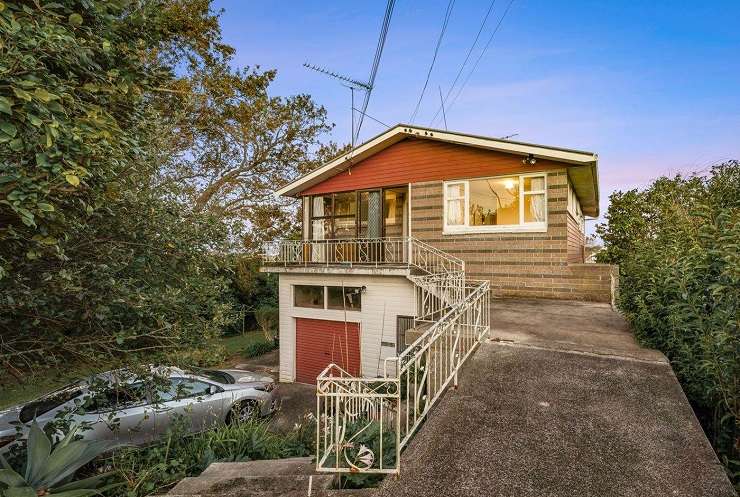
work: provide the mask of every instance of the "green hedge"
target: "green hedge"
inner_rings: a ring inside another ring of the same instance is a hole
[[[740,360],[740,180],[740,162],[731,161],[713,168],[707,176],[661,178],[642,191],[617,192],[611,195],[606,224],[598,225],[597,230],[606,247],[598,256],[599,262],[620,264],[620,293],[618,304],[641,342],[666,354],[711,443],[734,482],[738,484],[740,433]]]

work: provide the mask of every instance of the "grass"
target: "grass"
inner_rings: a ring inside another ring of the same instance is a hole
[[[108,368],[104,366],[91,367],[85,364],[71,365],[66,363],[63,367],[46,371],[29,378],[22,383],[18,383],[12,378],[0,380],[0,409],[37,398],[42,395],[62,386],[99,371],[116,367],[112,365]],[[234,358],[244,354],[248,346],[265,340],[262,331],[252,331],[244,334],[218,338],[211,341],[210,345],[221,346],[225,349],[227,357]]]
[[[265,341],[264,334],[260,331],[252,331],[244,334],[220,338],[216,340],[217,343],[225,348],[228,356],[236,355],[242,353],[249,346],[255,343]]]

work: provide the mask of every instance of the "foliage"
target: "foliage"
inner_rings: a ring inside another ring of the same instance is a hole
[[[344,454],[340,457],[345,457],[354,464],[360,467],[365,467],[366,463],[362,462],[363,455],[361,451],[364,447],[372,452],[374,458],[370,467],[376,469],[380,467],[380,460],[376,457],[380,454],[381,440],[380,422],[364,418],[360,418],[346,424],[345,433],[345,439],[352,441],[352,446],[346,448]],[[358,473],[344,473],[340,484],[344,488],[364,488],[376,486],[383,478],[384,474]],[[382,433],[383,461],[383,467],[388,468],[396,465],[396,433],[386,426]],[[327,464],[330,466],[334,464],[336,453],[334,453]],[[347,461],[342,460],[339,467],[347,467]]]
[[[251,358],[258,357],[271,351],[276,349],[274,341],[261,340],[249,344],[245,349],[244,354],[247,358]]]
[[[198,476],[211,462],[230,462],[303,456],[312,455],[315,429],[307,418],[304,423],[285,433],[276,433],[269,430],[266,421],[252,421],[221,426],[195,435],[187,435],[184,419],[177,422],[160,443],[151,447],[122,449],[104,463],[111,466],[120,479],[127,483],[125,487],[117,490],[116,495],[131,497],[159,493],[186,476]]]
[[[231,69],[227,60],[217,60],[197,65],[180,84],[185,96],[177,96],[176,106],[169,102],[164,108],[172,113],[171,156],[163,168],[162,181],[186,185],[181,198],[197,212],[210,211],[225,220],[235,238],[254,254],[261,242],[282,236],[296,229],[295,200],[274,197],[275,188],[318,166],[343,151],[333,143],[321,144],[319,140],[334,127],[327,122],[326,110],[314,103],[309,95],[297,95],[284,98],[270,95],[269,88],[277,76],[274,70],[263,71],[258,68]]]
[[[708,177],[690,177],[660,178],[643,191],[616,192],[611,196],[606,224],[598,225],[597,232],[603,240],[605,249],[598,254],[598,261],[620,264],[620,293],[618,305],[632,325],[639,340],[646,345],[659,349],[667,355],[713,446],[737,484],[740,480],[740,362],[738,356],[740,343],[740,161],[730,161],[714,167]]]
[[[114,488],[115,484],[99,489],[102,483],[111,476],[111,473],[103,473],[80,480],[72,481],[77,471],[104,452],[111,449],[112,445],[106,441],[89,441],[76,439],[78,427],[71,428],[64,438],[53,446],[51,440],[34,420],[31,426],[26,446],[26,461],[21,474],[13,470],[0,455],[0,460],[6,468],[0,470],[0,485],[4,485],[3,494],[9,497],[32,497],[50,494],[61,497],[84,497],[98,494],[102,490]]]
[[[228,229],[211,213],[195,212],[178,202],[179,186],[156,184],[169,117],[159,110],[159,102],[179,88],[173,67],[222,59],[232,52],[219,41],[218,17],[211,12],[209,0],[116,0],[107,2],[74,0],[62,4],[21,1],[0,3],[0,70],[4,84],[0,85],[0,306],[0,360],[7,370],[19,376],[25,371],[73,359],[95,361],[160,349],[177,349],[200,344],[233,320],[232,304],[215,256],[227,240]]]
[[[265,305],[260,305],[254,312],[255,318],[265,337],[265,339],[269,341],[273,339],[276,333],[279,322],[279,309],[277,306]]]

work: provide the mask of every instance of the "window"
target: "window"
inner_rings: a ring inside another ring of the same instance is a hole
[[[94,393],[91,404],[91,411],[96,412],[102,412],[123,409],[140,406],[147,403],[147,388],[144,383],[139,382],[135,383],[119,383],[111,384],[100,392]]]
[[[449,226],[461,226],[465,224],[465,198],[466,182],[460,182],[458,183],[450,183],[446,185],[446,224]]]
[[[474,179],[444,183],[444,232],[490,232],[546,230],[547,219],[546,174],[511,176]]]
[[[344,238],[354,238],[356,234],[357,197],[355,192],[331,194],[312,197],[311,208],[311,231],[312,239],[317,240]]]
[[[569,181],[568,188],[568,204],[567,209],[571,216],[575,219],[579,226],[579,229],[583,232],[585,228],[585,218],[583,214],[580,202],[573,188],[571,183]]]
[[[23,423],[27,423],[33,420],[33,419],[61,406],[66,403],[82,395],[83,392],[81,383],[76,383],[64,387],[43,397],[24,405],[19,414],[19,420]]]
[[[159,392],[158,399],[161,402],[165,402],[185,399],[189,398],[204,397],[210,394],[212,386],[207,383],[188,378],[176,377],[178,378],[171,378],[167,391]]]
[[[317,308],[324,309],[324,286],[295,285],[294,288],[294,306],[299,307]]]
[[[351,287],[329,286],[327,289],[327,305],[328,309],[333,309],[353,311],[357,311],[361,310],[361,287]]]
[[[402,237],[405,231],[404,222],[405,217],[404,215],[406,207],[406,189],[388,189],[384,191],[384,215],[385,237]]]

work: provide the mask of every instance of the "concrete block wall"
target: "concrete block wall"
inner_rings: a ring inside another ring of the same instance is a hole
[[[526,233],[501,233],[443,234],[443,181],[436,181],[411,184],[410,197],[411,236],[428,243],[465,261],[467,276],[472,279],[489,279],[495,296],[564,299],[603,302],[611,302],[613,281],[615,277],[614,268],[609,265],[585,264],[568,264],[568,251],[567,173],[565,169],[548,171],[547,183],[548,203],[548,226],[546,232]]]

